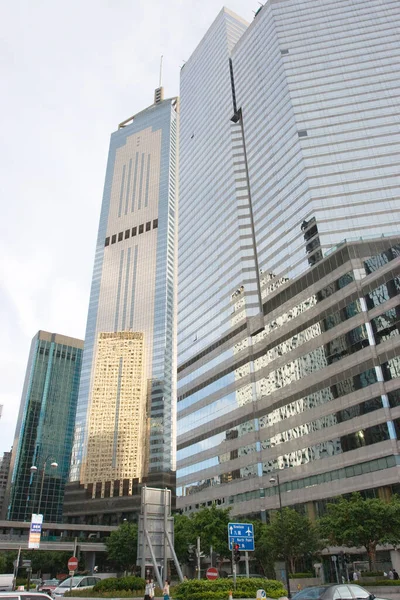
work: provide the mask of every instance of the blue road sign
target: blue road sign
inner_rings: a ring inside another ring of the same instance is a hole
[[[244,523],[228,523],[228,536],[229,548],[232,550],[234,544],[239,544],[239,551],[254,551],[254,532],[252,524]]]

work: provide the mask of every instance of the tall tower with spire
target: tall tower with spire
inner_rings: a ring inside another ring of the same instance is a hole
[[[121,123],[111,137],[98,234],[87,324],[70,480],[80,482],[89,498],[111,498],[134,495],[142,482],[154,485],[172,485],[174,478],[176,359],[175,355],[176,307],[176,236],[178,99],[174,98],[164,99],[163,87],[155,89],[154,104]]]

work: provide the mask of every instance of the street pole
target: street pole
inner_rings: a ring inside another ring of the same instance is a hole
[[[245,559],[246,573],[246,577],[249,578],[249,555],[247,550],[245,553]]]
[[[232,563],[232,572],[233,576],[234,590],[236,590],[236,564],[234,558],[234,542],[232,542],[232,559],[231,557]]]
[[[43,468],[41,483],[39,499],[38,506],[38,514],[40,514],[40,510],[42,497],[44,482],[45,474],[45,470],[47,461],[45,461]]]
[[[200,566],[201,565],[200,552],[200,537],[197,537],[197,563],[198,577],[197,577],[200,581],[201,577]]]
[[[286,533],[284,521],[282,502],[281,495],[280,483],[279,474],[276,474],[276,478],[272,477],[269,482],[275,482],[276,479],[278,490],[279,506],[281,525],[284,553],[285,575],[287,590],[287,594],[289,599],[291,598],[290,585],[289,571],[288,564],[286,542]]]

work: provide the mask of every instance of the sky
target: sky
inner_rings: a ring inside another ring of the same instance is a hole
[[[163,54],[163,82],[166,98],[179,94],[179,72],[224,4],[216,0],[15,0],[0,2],[0,332],[0,404],[4,406],[0,422],[0,454],[12,447],[31,340],[39,329],[84,339],[92,270],[110,134],[117,129],[119,123],[152,103],[154,90],[158,86],[160,58]],[[260,4],[257,0],[229,0],[225,5],[250,22]]]

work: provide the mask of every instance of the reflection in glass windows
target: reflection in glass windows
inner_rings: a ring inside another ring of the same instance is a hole
[[[330,440],[325,441],[308,447],[285,454],[270,460],[263,463],[263,473],[266,474],[279,469],[291,468],[309,463],[315,460],[322,459],[390,439],[387,423],[383,423],[372,427]]]

